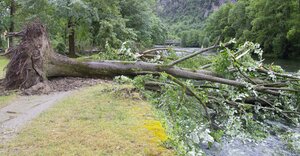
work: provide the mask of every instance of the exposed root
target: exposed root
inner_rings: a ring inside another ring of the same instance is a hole
[[[44,40],[47,38],[46,28],[38,21],[36,21],[26,26],[26,27],[22,32],[22,36],[20,44],[16,47],[9,49],[8,51],[11,55],[11,60],[7,66],[7,70],[6,75],[4,82],[6,89],[15,89],[24,88],[26,89],[37,84],[46,80],[44,72],[44,60],[45,62],[44,55],[46,55],[42,51],[50,47],[48,40]]]

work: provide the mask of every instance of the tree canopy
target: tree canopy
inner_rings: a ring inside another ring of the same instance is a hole
[[[141,2],[137,0],[60,0],[41,0],[37,1],[33,0],[6,0],[0,2],[0,33],[3,34],[3,32],[8,31],[12,22],[15,24],[15,29],[19,30],[29,21],[38,18],[47,26],[52,41],[52,45],[57,51],[64,52],[67,50],[68,40],[75,40],[74,44],[76,52],[85,48],[98,48],[103,49],[106,44],[119,48],[125,40],[140,44],[133,44],[139,48],[147,47],[165,40],[166,34],[165,27],[157,16],[153,8],[155,8],[155,1],[145,1]],[[12,2],[16,3],[16,11],[14,15],[10,15],[11,5]],[[6,42],[4,38],[1,38],[0,43],[0,47],[6,48]],[[74,33],[70,39],[70,34]]]
[[[250,41],[258,43],[261,45],[267,55],[278,57],[287,58],[299,55],[300,47],[300,29],[299,31],[300,23],[300,5],[299,0],[279,0],[275,1],[271,0],[240,0],[235,3],[229,3],[224,5],[217,11],[210,15],[205,22],[204,26],[196,30],[199,32],[195,34],[195,30],[184,32],[182,36],[183,44],[185,46],[206,46],[208,43],[213,44],[219,39],[224,42],[228,41],[233,38],[237,39],[238,43],[243,43],[246,41]]]

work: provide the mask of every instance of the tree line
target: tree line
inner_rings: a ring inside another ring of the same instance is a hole
[[[17,31],[23,28],[25,24],[37,18],[43,22],[47,26],[52,43],[52,45],[57,51],[62,52],[69,51],[69,56],[75,56],[75,52],[81,50],[88,48],[97,48],[104,49],[106,44],[112,47],[120,47],[123,42],[127,41],[131,43],[134,47],[139,48],[147,47],[155,44],[164,42],[166,35],[166,29],[165,27],[157,16],[154,10],[156,4],[155,0],[146,1],[132,0],[4,0],[0,2],[0,33]],[[0,41],[0,47],[4,48],[7,46],[7,42],[2,34]],[[12,47],[14,42],[12,38],[8,41]]]
[[[197,29],[185,31],[180,34],[183,46],[206,46],[214,43],[218,40],[225,42],[230,40],[232,38],[236,38],[239,43],[243,43],[246,41],[258,42],[264,50],[266,55],[275,57],[288,58],[299,56],[300,46],[300,0],[294,0],[240,0],[235,3],[228,3],[224,5],[217,11],[210,15],[206,20],[203,27]]]

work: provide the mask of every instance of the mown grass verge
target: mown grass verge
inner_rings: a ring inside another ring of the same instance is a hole
[[[161,146],[162,142],[167,141],[167,137],[161,124],[154,116],[152,110],[151,105],[140,99],[138,93],[131,93],[131,86],[121,85],[102,84],[101,85],[77,91],[71,96],[60,102],[36,119],[23,130],[18,137],[11,141],[0,146],[0,155],[111,155],[173,155],[173,151],[166,149]]]

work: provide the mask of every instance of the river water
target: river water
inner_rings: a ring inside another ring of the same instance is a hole
[[[293,128],[282,124],[277,122],[267,121],[265,122],[273,125],[280,128],[280,130],[291,134],[289,142],[282,139],[279,134],[271,134],[265,139],[261,141],[254,141],[245,139],[235,138],[231,138],[223,137],[220,143],[215,142],[211,148],[207,148],[206,144],[199,144],[205,152],[207,156],[299,156],[300,136],[300,127],[295,127]],[[294,146],[295,150],[298,150],[298,153],[290,149],[291,146]]]
[[[296,59],[291,59],[287,60],[283,59],[269,58],[265,58],[265,63],[267,64],[271,64],[273,63],[282,67],[285,71],[290,72],[298,72],[300,69],[300,58]]]
[[[212,147],[208,148],[207,144],[198,143],[203,150],[207,156],[298,156],[300,153],[297,154],[295,151],[291,151],[288,147],[291,146],[288,142],[282,139],[279,134],[270,134],[267,138],[261,141],[256,141],[246,140],[238,138],[231,138],[223,137],[220,143],[215,142]],[[270,64],[280,65],[285,71],[290,72],[298,72],[300,69],[300,60],[286,60],[267,58],[263,63]],[[300,144],[300,127],[290,127],[281,123],[269,121],[269,125],[275,126],[280,128],[283,132],[290,133],[296,137],[292,139],[294,141],[293,146],[298,146],[297,150],[299,150]],[[174,47],[173,49],[176,51],[177,55],[182,56],[187,55],[196,51],[200,51],[202,48],[190,48]],[[212,55],[217,54],[214,52],[209,52],[202,55]],[[158,48],[161,48],[165,46],[155,46]]]
[[[285,71],[290,72],[298,72],[300,69],[300,58],[296,59],[292,59],[288,60],[273,58],[263,58],[265,59],[264,63],[267,64],[273,64],[281,66]],[[201,50],[201,48],[194,48],[176,47],[171,47],[176,51],[177,55],[182,56]],[[203,55],[212,55],[217,54],[214,52],[205,52],[207,53],[203,53]],[[167,46],[160,45],[156,45],[155,48],[164,48]]]

